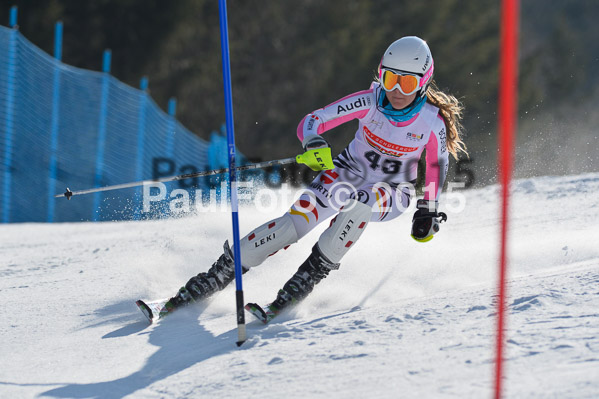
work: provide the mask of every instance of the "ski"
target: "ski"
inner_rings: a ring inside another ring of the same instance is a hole
[[[148,320],[150,324],[151,324],[167,315],[175,310],[175,307],[166,300],[155,301],[149,302],[145,302],[142,300],[137,300],[136,304],[140,310]]]
[[[255,303],[247,303],[244,308],[250,313],[263,323],[267,324],[279,314],[279,311],[275,308],[271,307],[271,303],[267,305],[263,308],[259,305]]]

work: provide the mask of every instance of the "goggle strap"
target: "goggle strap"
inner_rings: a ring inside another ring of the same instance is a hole
[[[381,65],[381,70],[384,74],[384,71],[389,71],[398,75],[413,75],[421,78],[424,77],[424,74],[408,71],[396,69],[388,67]]]

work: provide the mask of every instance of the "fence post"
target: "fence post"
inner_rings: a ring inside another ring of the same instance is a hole
[[[167,137],[166,146],[166,153],[167,157],[171,158],[173,157],[174,149],[175,130],[176,124],[176,105],[177,103],[175,98],[171,97],[168,102],[168,114],[169,116]]]
[[[147,92],[148,84],[148,78],[144,76],[140,81],[140,101],[138,119],[137,149],[136,176],[136,180],[143,180],[143,169],[144,147],[145,141],[147,100],[148,96]],[[140,220],[141,208],[143,206],[140,201],[139,207],[136,207],[134,215],[134,220]],[[142,190],[138,190],[138,194],[142,200],[141,195]]]
[[[57,169],[57,160],[59,124],[60,100],[60,89],[61,69],[62,49],[63,23],[59,20],[55,26],[54,58],[58,61],[54,69],[53,84],[53,91],[52,114],[51,127],[50,150],[49,180],[48,184],[49,198],[48,203],[47,222],[54,222],[55,204],[57,202],[52,199],[56,189]]]
[[[96,159],[96,167],[94,187],[98,187],[102,184],[104,161],[104,156],[106,136],[106,125],[108,104],[110,77],[111,55],[111,50],[105,49],[103,56],[103,60],[102,71],[104,75],[102,79],[102,86],[100,112],[99,120],[98,135]],[[92,210],[92,220],[97,221],[99,216],[98,211],[101,199],[101,193],[96,193],[94,199],[94,206]]]
[[[10,220],[12,183],[12,155],[13,151],[14,117],[14,106],[15,86],[17,55],[17,41],[18,35],[17,16],[18,6],[12,6],[10,11],[9,26],[14,29],[10,33],[7,64],[8,62],[7,75],[7,98],[5,112],[6,116],[5,127],[5,133],[4,172],[3,181],[2,222],[7,224]]]
[[[17,22],[18,7],[15,5],[13,6],[12,6],[10,10],[9,21],[9,27],[13,28],[18,29]]]

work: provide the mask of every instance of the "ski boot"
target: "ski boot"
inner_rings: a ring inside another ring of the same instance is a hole
[[[178,307],[187,305],[196,301],[200,301],[225,288],[234,278],[234,260],[232,250],[226,240],[223,247],[224,252],[207,272],[203,272],[193,277],[180,289],[178,293],[167,302],[167,306]],[[244,269],[244,273],[248,270]]]
[[[329,261],[322,253],[318,244],[315,244],[310,255],[298,269],[298,270],[279,292],[273,304],[279,311],[290,305],[302,300],[313,290],[315,285],[317,284],[329,274],[331,270],[337,270],[341,264]]]
[[[189,292],[186,287],[181,287],[176,295],[168,300],[165,304],[165,307],[168,312],[171,312],[177,308],[183,306],[193,303],[195,301]]]
[[[315,285],[328,275],[331,270],[337,270],[340,264],[329,261],[321,252],[317,243],[313,248],[311,254],[292,277],[278,293],[274,301],[263,308],[255,303],[248,303],[244,308],[266,324],[279,314],[285,309],[297,303],[305,298],[313,289]]]

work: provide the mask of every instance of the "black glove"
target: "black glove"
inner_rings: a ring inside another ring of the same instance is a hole
[[[329,143],[322,137],[318,135],[314,136],[307,137],[302,144],[304,151],[307,151],[320,148],[325,148],[330,147]]]
[[[413,217],[411,235],[417,242],[429,242],[433,237],[433,235],[439,231],[439,224],[447,220],[447,215],[442,212],[437,213],[437,205],[435,201],[428,201],[420,198],[417,202],[417,210]]]

